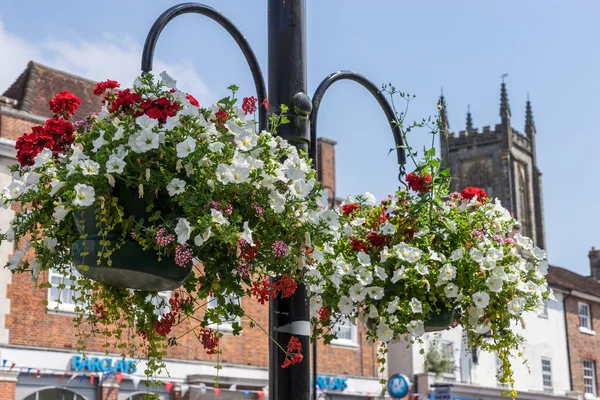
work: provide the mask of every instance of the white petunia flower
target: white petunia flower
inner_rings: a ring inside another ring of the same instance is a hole
[[[497,261],[502,260],[502,259],[504,256],[502,249],[490,248],[487,253],[486,256],[491,259],[495,261]]]
[[[356,275],[356,276],[360,283],[364,285],[368,285],[372,283],[373,277],[371,271],[365,268],[361,268]]]
[[[8,199],[14,199],[20,196],[24,191],[26,187],[25,183],[17,180],[13,180],[10,184],[5,187],[3,191],[3,195]]]
[[[117,129],[114,134],[113,139],[114,140],[119,140],[123,138],[124,133],[124,129],[122,126],[118,126]]]
[[[490,291],[496,293],[500,292],[502,289],[503,284],[503,280],[501,277],[495,276],[490,276],[486,281],[486,283]]]
[[[456,298],[458,295],[459,291],[458,287],[454,284],[453,283],[449,283],[444,287],[444,291],[445,293],[447,298]]]
[[[364,252],[360,251],[357,254],[357,258],[360,264],[364,266],[368,266],[371,265],[371,260],[369,255]]]
[[[366,290],[368,296],[374,300],[379,300],[383,298],[384,293],[384,289],[380,287],[372,286],[373,287],[368,287]]]
[[[38,168],[44,165],[52,159],[53,155],[53,151],[47,148],[44,148],[43,150],[34,157],[34,164],[33,168]]]
[[[138,153],[146,152],[153,149],[157,149],[159,146],[159,135],[154,132],[145,130],[139,133],[135,141],[137,147]]]
[[[50,196],[54,196],[57,192],[65,186],[66,186],[66,183],[61,181],[57,179],[53,179],[50,181],[51,191],[49,192]]]
[[[77,206],[84,207],[90,206],[94,203],[95,199],[95,192],[93,187],[87,185],[81,184],[76,184],[74,188],[75,188],[76,194],[75,198],[72,203]]]
[[[534,258],[538,260],[542,260],[546,258],[546,251],[538,247],[534,247],[532,251],[532,254]]]
[[[270,203],[271,208],[276,212],[274,213],[282,213],[285,209],[286,198],[282,195],[276,191],[271,191],[269,195]]]
[[[368,308],[368,317],[372,319],[379,317],[379,313],[375,305],[371,304],[370,304]]]
[[[170,88],[177,89],[176,82],[176,80],[169,75],[166,71],[164,71],[160,73],[161,82],[160,80],[160,85]]]
[[[484,253],[480,250],[476,248],[472,248],[470,251],[470,255],[472,260],[479,263],[480,262],[484,259]]]
[[[409,302],[409,303],[412,313],[422,313],[422,304],[418,299],[414,298]]]
[[[388,258],[392,256],[393,254],[389,252],[389,250],[387,246],[384,246],[383,250],[380,253],[380,260],[381,262],[385,262]]]
[[[181,142],[176,145],[177,157],[180,158],[185,158],[196,149],[196,140],[193,136],[188,136],[185,140]]]
[[[449,281],[453,280],[456,276],[456,267],[455,267],[451,264],[445,264],[440,270],[440,276],[439,274],[440,279],[445,281]]]
[[[428,266],[423,264],[418,263],[418,264],[415,265],[415,269],[419,274],[423,275],[427,275],[429,272]]]
[[[9,269],[12,270],[19,267],[22,264],[24,255],[25,255],[23,251],[16,251],[10,259],[9,262]]]
[[[376,334],[378,340],[384,343],[386,343],[392,340],[394,333],[392,329],[386,324],[384,322],[380,322],[377,328]]]
[[[401,266],[401,267],[395,270],[394,271],[391,280],[392,283],[396,283],[400,280],[405,278],[406,276],[406,270],[404,266]]]
[[[65,207],[61,205],[62,206],[56,206],[54,209],[55,214],[56,212],[56,222],[57,224],[61,222],[67,214],[71,211],[70,208],[65,208]]]
[[[364,300],[366,295],[366,291],[364,287],[361,283],[357,283],[350,287],[349,292],[351,299],[355,302],[359,302]]]
[[[223,212],[213,209],[211,209],[212,220],[214,224],[221,225],[229,225],[229,221],[227,219],[222,213]]]
[[[167,188],[168,194],[172,197],[185,191],[186,182],[178,178],[174,178],[168,183]]]
[[[92,151],[95,153],[96,152],[102,147],[105,145],[107,145],[109,143],[108,141],[104,139],[104,131],[101,131],[99,137],[93,141],[92,140],[93,147]]]
[[[384,281],[388,278],[388,274],[386,273],[385,269],[379,266],[375,266],[375,273],[378,278],[383,281]]]
[[[411,320],[407,326],[407,329],[412,336],[417,337],[421,337],[425,332],[424,325],[423,321],[415,320]]]
[[[537,268],[540,274],[544,276],[548,273],[548,262],[544,260],[545,261],[541,261],[537,266]]]
[[[388,303],[387,309],[387,313],[392,314],[393,314],[397,311],[400,310],[400,300],[396,295],[393,300]]]
[[[340,300],[338,303],[338,308],[341,314],[348,315],[353,313],[354,311],[354,305],[352,299],[347,296],[341,296]]]
[[[175,230],[176,235],[177,233],[177,242],[180,244],[185,244],[189,239],[193,230],[193,228],[187,219],[183,218],[179,218]]]
[[[249,228],[249,224],[246,220],[243,225],[243,231],[239,233],[239,238],[245,240],[249,245],[254,246],[254,242],[252,236],[253,231]]]
[[[200,247],[204,245],[212,236],[212,231],[210,226],[204,233],[205,234],[199,234],[195,237],[194,242],[196,246]]]
[[[256,146],[258,140],[258,136],[253,132],[248,130],[244,130],[235,136],[234,140],[235,144],[236,144],[237,148],[243,151],[248,151],[252,149]]]
[[[521,249],[526,250],[532,250],[533,246],[533,243],[531,239],[527,237],[523,236],[519,233],[517,233],[513,238],[516,242],[516,243]]]
[[[242,183],[246,182],[250,174],[250,169],[247,167],[243,165],[233,165],[231,170],[231,177],[232,177],[231,181],[235,183]]]
[[[368,192],[366,192],[364,198],[365,196],[365,200],[366,204],[371,205],[375,205],[377,201],[374,195]]]
[[[464,249],[462,248],[458,248],[452,252],[450,256],[450,260],[455,261],[457,261],[463,259],[464,253]]]
[[[141,131],[151,131],[157,126],[159,122],[157,119],[151,118],[148,115],[144,114],[136,118],[136,123],[141,129]]]
[[[507,305],[509,313],[517,316],[522,314],[524,310],[525,304],[525,303],[524,299],[520,298],[515,298],[511,300],[510,300]]]
[[[92,160],[85,160],[80,162],[80,166],[82,170],[83,175],[97,175],[99,171],[100,167],[100,165],[96,162]]]
[[[478,292],[474,294],[472,298],[474,303],[478,308],[482,308],[483,309],[487,307],[489,303],[490,297],[488,293],[484,292]]]
[[[209,150],[214,153],[220,153],[221,151],[225,146],[225,144],[217,141],[209,144],[208,147]]]
[[[108,160],[106,165],[106,169],[108,173],[114,173],[121,174],[126,166],[126,162],[121,158],[116,157],[113,153],[110,157],[109,155],[109,160]]]
[[[379,229],[382,234],[387,235],[391,235],[395,233],[396,231],[396,227],[388,221],[385,222],[385,223],[381,225]]]

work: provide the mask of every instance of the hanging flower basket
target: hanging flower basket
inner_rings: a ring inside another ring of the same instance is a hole
[[[173,329],[181,323],[196,336],[209,355],[220,353],[220,332],[211,328],[224,320],[233,321],[233,334],[241,333],[240,316],[257,323],[233,298],[252,297],[262,304],[278,296],[287,298],[295,292],[312,248],[333,240],[336,233],[329,220],[336,213],[326,209],[328,197],[305,154],[272,133],[287,121],[285,105],[269,119],[272,132],[258,132],[252,116],[260,105],[254,97],[245,98],[238,109],[235,86],[230,87],[232,94],[205,109],[190,95],[177,89],[174,80],[164,73],[158,81],[149,73],[135,80],[133,88],[120,90],[117,81],[100,82],[93,92],[105,99],[101,112],[73,125],[70,120],[81,100],[65,91],[49,102],[55,116],[16,141],[18,165],[11,167],[15,179],[2,193],[3,204],[19,206],[10,230],[0,235],[0,239],[27,244],[5,265],[16,273],[31,272],[36,279],[40,271],[53,268],[77,282],[71,287],[78,316],[74,319],[82,348],[88,332],[79,326],[88,323],[116,341],[116,348],[125,356],[135,356],[140,342],[121,332],[136,332],[142,341],[150,377],[165,367],[161,359],[169,345],[177,345]],[[279,346],[286,356],[283,368],[302,361],[302,346],[294,336],[286,346]],[[156,293],[163,290],[175,290],[173,297],[166,302]]]

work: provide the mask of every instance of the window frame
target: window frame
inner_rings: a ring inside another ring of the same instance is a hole
[[[579,323],[580,323],[579,327],[584,330],[593,331],[592,326],[593,326],[591,312],[591,308],[589,304],[585,302],[578,302],[578,311]],[[582,305],[586,310],[587,308],[587,315],[582,315],[581,310],[582,312]],[[582,322],[582,317],[585,318],[586,322],[585,326]]]
[[[548,319],[549,317],[549,312],[548,302],[547,300],[543,300],[544,306],[542,310],[538,315],[538,317]]]
[[[338,338],[332,339],[331,344],[339,346],[350,347],[358,347],[358,326],[350,320],[350,318],[346,316],[341,315],[336,318],[336,321],[333,326],[331,330],[333,334],[337,334],[336,327],[341,323],[347,322],[350,326],[350,339],[346,338]]]
[[[241,320],[239,316],[236,316],[234,320],[228,321],[222,321],[218,323],[213,323],[208,325],[209,328],[220,332],[233,332],[233,324],[236,322],[241,323]],[[217,306],[217,300],[213,295],[208,295],[206,305],[208,309],[213,308]],[[237,302],[241,308],[241,298],[232,296],[224,296],[228,299],[232,299]]]
[[[542,384],[544,391],[549,393],[553,393],[553,382],[552,363],[552,359],[549,357],[541,357],[542,377]],[[545,383],[547,382],[551,383],[548,385]],[[545,369],[547,366],[547,370]]]
[[[596,371],[595,365],[595,361],[590,359],[583,359],[583,366],[584,394],[590,394],[595,397],[597,394]],[[592,381],[591,388],[591,392],[587,390],[588,386],[591,386],[586,383],[586,379],[590,380]],[[591,371],[591,375],[586,375],[586,370]],[[586,368],[586,362],[590,364]]]
[[[71,292],[75,291],[70,289],[70,285],[66,285],[64,281],[68,280],[72,282],[76,285],[76,281],[73,281],[68,277],[60,273],[54,268],[50,268],[48,271],[48,282],[53,287],[48,288],[47,299],[48,303],[46,308],[50,311],[54,311],[58,310],[59,312],[68,313],[74,313],[77,306],[77,304],[73,302],[72,295],[69,297],[68,302],[62,299],[62,293],[65,289]],[[52,294],[52,290],[56,288],[59,284],[57,285],[52,282],[52,277],[57,277],[61,279],[61,284],[65,284],[66,287],[62,289],[55,289],[60,291],[58,300],[53,298]],[[72,271],[74,275],[80,275],[76,270]]]

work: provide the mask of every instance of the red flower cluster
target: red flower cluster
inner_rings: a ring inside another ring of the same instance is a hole
[[[299,339],[294,336],[291,336],[287,346],[286,358],[283,363],[282,368],[286,368],[290,366],[298,363],[303,360],[302,349],[302,345],[299,340]]]
[[[62,118],[51,118],[46,121],[45,126],[36,126],[32,128],[32,132],[24,134],[17,140],[15,147],[17,151],[17,159],[22,166],[30,166],[34,164],[34,157],[46,148],[51,149],[55,156],[59,154],[67,151],[74,139],[73,135],[74,131],[73,125],[68,121]]]
[[[367,239],[370,244],[375,247],[380,248],[384,246],[384,245],[388,245],[390,241],[390,237],[385,235],[378,234],[376,231],[372,230],[367,235]]]
[[[487,195],[485,191],[479,188],[475,187],[466,187],[461,193],[462,198],[465,199],[471,200],[472,198],[476,196],[479,201],[482,201],[487,198]]]
[[[116,99],[112,103],[109,110],[110,113],[113,113],[118,110],[122,112],[127,112],[129,109],[138,104],[141,99],[140,95],[134,92],[133,92],[128,88],[118,92]]]
[[[272,286],[275,290],[280,292],[282,298],[286,298],[292,296],[295,292],[298,286],[298,284],[293,278],[289,276],[284,274],[280,279],[274,282]]]
[[[103,305],[94,305],[93,308],[95,315],[97,320],[102,321],[103,321],[107,320],[108,316],[107,310],[105,309],[104,309]]]
[[[225,123],[227,121],[228,115],[226,111],[222,109],[218,109],[220,110],[215,113],[215,120],[212,121],[215,123],[221,125]]]
[[[243,100],[242,109],[246,115],[251,114],[252,114],[256,111],[258,107],[257,104],[258,100],[255,96],[251,96],[249,97],[245,97]]]
[[[292,296],[296,291],[298,284],[292,277],[284,274],[280,279],[271,284],[270,285],[269,278],[266,278],[261,281],[252,282],[252,287],[250,290],[251,294],[257,297],[257,300],[261,305],[275,298],[280,293],[282,298],[286,298]]]
[[[179,293],[176,292],[173,298],[169,299],[169,303],[172,311],[162,315],[160,320],[154,321],[154,328],[156,333],[161,336],[167,336],[170,332],[172,328],[176,321],[178,315],[184,305],[192,301],[189,298],[185,299],[181,298]]]
[[[247,262],[254,260],[258,255],[258,249],[260,245],[260,241],[256,240],[255,245],[251,245],[245,240],[240,238],[238,241],[238,245],[240,252],[239,258]]]
[[[355,203],[351,203],[349,204],[348,204],[341,206],[341,209],[344,215],[349,215],[354,211],[360,208],[359,204]]]
[[[368,252],[368,250],[369,250],[367,245],[363,240],[354,238],[350,238],[350,246],[353,250],[358,252],[359,251]]]
[[[200,330],[201,332],[198,338],[209,355],[215,354],[218,352],[219,338],[218,334],[214,334],[216,332],[209,328],[201,328]]]
[[[262,104],[265,108],[266,109],[268,110],[269,106],[269,104],[268,99],[265,98],[262,103]]]
[[[415,174],[415,172],[412,172],[407,175],[406,180],[409,187],[412,190],[419,193],[421,195],[423,195],[431,190],[431,186],[430,184],[432,179],[430,174],[424,176],[420,176]]]
[[[178,103],[170,101],[167,97],[162,97],[155,100],[148,99],[141,103],[140,106],[144,111],[145,114],[149,117],[153,119],[157,119],[160,123],[165,123],[167,118],[175,116],[180,107]]]
[[[61,114],[65,116],[69,116],[73,115],[81,103],[81,100],[75,95],[67,90],[64,90],[56,95],[56,96],[49,101],[50,109],[56,114]]]
[[[196,107],[200,107],[200,105],[198,101],[190,94],[186,93],[186,98],[190,103],[191,105]]]
[[[319,320],[324,323],[328,321],[331,315],[331,312],[325,307],[321,307],[321,308],[318,312]]]
[[[108,80],[106,81],[97,83],[94,88],[93,93],[95,95],[99,96],[103,94],[108,90],[110,89],[114,89],[120,87],[119,83],[113,80]]]

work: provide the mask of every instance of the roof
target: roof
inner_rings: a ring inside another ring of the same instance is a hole
[[[82,102],[73,120],[80,119],[92,113],[100,112],[102,98],[93,95],[93,89],[96,82],[42,65],[31,60],[24,71],[8,89],[4,92],[2,96],[17,100],[17,104],[13,108],[43,117],[52,117],[53,114],[48,105],[48,101],[58,93],[66,89],[78,96]]]
[[[560,267],[550,266],[546,278],[549,284],[563,288],[574,290],[599,297],[600,297],[600,282],[591,276],[583,276],[576,273]]]

